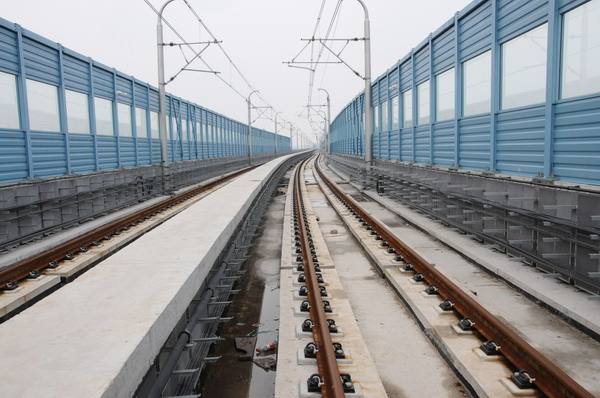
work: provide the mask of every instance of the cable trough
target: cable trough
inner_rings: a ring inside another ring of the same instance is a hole
[[[440,307],[444,310],[457,313],[461,319],[458,326],[464,329],[476,331],[485,341],[482,347],[482,351],[490,350],[502,355],[508,360],[515,370],[511,380],[518,386],[537,388],[548,397],[593,397],[591,393],[586,390],[543,354],[534,348],[509,327],[498,319],[415,251],[404,243],[382,223],[373,217],[359,205],[357,201],[348,195],[320,169],[319,162],[315,162],[318,175],[333,193],[357,219],[381,240],[390,253],[396,253],[397,260],[405,262],[405,268],[414,272],[413,280],[429,283],[428,290],[444,299]]]

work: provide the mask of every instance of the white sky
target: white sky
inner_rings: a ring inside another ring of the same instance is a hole
[[[291,59],[306,44],[299,40],[312,34],[321,0],[188,0],[253,85],[269,103],[307,134],[314,134],[305,112],[308,96],[308,71],[290,68],[282,63]],[[156,16],[142,0],[0,0],[2,4],[0,16],[107,65],[157,86],[156,38]],[[376,78],[472,0],[366,0],[371,16],[373,77]],[[185,72],[167,87],[169,92],[241,121],[247,121],[247,109],[244,101],[213,75],[193,72]],[[332,119],[364,86],[364,82],[342,65],[320,65],[315,78],[313,104],[324,103],[324,95],[316,90],[320,87],[328,89],[332,97]],[[179,0],[168,6],[165,16],[188,41],[208,40],[208,36],[191,14],[183,1]],[[363,13],[357,1],[345,0],[342,4],[335,37],[362,37]],[[245,95],[250,91],[216,46],[211,46],[205,53],[204,59]],[[342,55],[357,71],[363,72],[362,43],[351,43]],[[183,58],[177,49],[167,48],[166,53],[167,79],[182,66]],[[337,0],[327,0],[319,36],[323,38]],[[273,120],[258,120],[257,126],[273,130]],[[165,41],[179,41],[165,26]],[[149,0],[158,8],[162,0]],[[205,67],[199,62],[191,66],[199,69]],[[310,53],[306,52],[303,60],[310,60]]]

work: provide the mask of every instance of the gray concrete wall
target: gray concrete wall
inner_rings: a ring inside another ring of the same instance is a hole
[[[596,293],[600,292],[600,193],[581,187],[558,186],[546,182],[522,181],[512,178],[429,168],[410,164],[377,160],[368,172],[365,163],[360,159],[335,155],[330,158],[333,163],[345,167],[344,171],[364,187],[376,190],[466,233],[474,235],[485,242],[494,244],[518,257],[525,257],[527,261],[569,282]]]
[[[0,249],[7,249],[31,239],[37,239],[43,234],[83,223],[93,218],[142,202],[158,195],[169,193],[182,187],[203,181],[209,178],[248,166],[248,157],[239,158],[215,159],[179,162],[171,164],[165,169],[164,180],[162,168],[158,165],[121,169],[97,173],[23,182],[6,186],[0,188]],[[254,157],[254,165],[272,159],[272,155]]]

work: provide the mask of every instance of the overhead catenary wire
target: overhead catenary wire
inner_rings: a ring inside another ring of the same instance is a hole
[[[312,102],[312,96],[314,89],[314,83],[316,71],[317,67],[325,49],[325,47],[322,42],[315,62],[313,65],[309,80],[308,104],[310,105]],[[338,0],[328,27],[325,36],[325,41],[328,40],[332,32],[335,22],[337,19],[343,0]]]
[[[314,40],[318,30],[322,17],[326,3],[326,0],[322,0],[322,1],[316,21],[311,38],[314,39],[310,42],[311,48],[311,55],[310,59],[311,65],[310,63],[311,75],[313,72],[314,64],[314,50],[315,42]]]
[[[223,45],[219,42],[215,44],[219,47],[219,48],[227,60],[239,75],[248,87],[250,91],[257,90],[255,86],[251,84],[248,78],[244,74],[239,67],[225,49]],[[209,28],[199,15],[191,5],[188,0],[183,0],[186,5],[191,12],[213,40],[218,41],[216,37]],[[275,112],[275,109],[262,95],[259,90],[256,95],[267,105],[272,107]]]
[[[225,84],[231,89],[239,96],[243,99],[246,97],[238,90],[228,81],[215,72],[218,72],[212,68],[202,56],[198,56],[198,51],[184,38],[164,16],[160,16],[159,12],[152,4],[149,0],[143,0],[153,11],[158,17],[159,15],[161,19],[167,26],[182,42],[182,44],[189,48],[203,63],[208,69],[210,71],[215,74],[215,76]]]
[[[186,40],[164,16],[161,16],[161,19],[164,23],[181,41],[180,46],[186,46],[205,66],[208,72],[212,73],[223,83],[228,87],[242,99],[246,102],[247,96],[237,89],[233,84],[218,73],[201,55],[201,53],[192,46],[193,43]],[[251,90],[254,90],[252,85],[232,59],[221,44],[189,4],[187,0],[184,0],[201,25],[213,39],[215,44],[217,44],[231,64]],[[153,12],[159,17],[159,12],[149,0],[143,0]],[[258,93],[259,98],[267,105],[271,106],[262,96]],[[282,121],[288,121],[284,118],[281,118]]]
[[[312,130],[316,132],[319,127],[315,128],[311,113],[312,98],[316,73],[321,58],[325,49],[325,43],[321,41],[321,45],[316,60],[312,59],[312,53],[311,56],[311,62],[313,62],[310,69],[307,105],[308,106],[307,111],[308,120]],[[340,10],[343,0],[338,0],[337,2],[326,32],[324,40],[327,41],[332,33],[334,26],[337,30],[337,22]],[[313,35],[310,42],[314,44],[316,40],[314,34]]]
[[[233,60],[233,59],[207,25],[192,6],[188,0],[183,0],[190,11],[209,35],[215,42],[229,63],[234,69],[245,83],[247,86],[250,92],[257,90],[256,95],[263,103],[269,107],[273,115],[273,120],[275,114],[280,113],[262,94],[249,80],[238,65]],[[281,118],[282,122],[286,122],[286,118]],[[323,0],[322,8],[323,7],[326,0]]]
[[[321,78],[319,86],[322,87],[325,79],[327,70],[328,64],[331,58],[331,54],[329,51],[327,54],[326,60],[323,67],[321,75]],[[338,16],[336,20],[332,35],[334,38],[336,35],[337,29],[339,25],[339,21],[342,19],[339,17],[339,13],[338,11]]]

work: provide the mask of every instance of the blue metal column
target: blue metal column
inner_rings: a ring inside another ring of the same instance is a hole
[[[131,86],[132,98],[130,112],[130,117],[132,121],[131,124],[132,128],[132,132],[134,144],[135,164],[137,166],[139,165],[138,144],[137,120],[136,111],[135,87],[135,78],[131,75]]]
[[[226,142],[227,144],[226,133],[226,120],[224,117],[220,117],[220,130],[219,128],[221,139],[220,137],[221,145],[221,156],[224,158],[228,157],[227,156],[227,147]]]
[[[196,131],[195,124],[195,105],[188,105],[188,139],[189,159],[196,159],[195,148],[196,148],[195,129]]]
[[[233,145],[233,157],[238,157],[238,123],[234,121],[235,122],[232,122]]]
[[[153,164],[153,143],[152,130],[150,112],[151,112],[150,97],[150,89],[148,84],[146,84],[146,99],[147,103],[146,118],[146,122],[147,130],[145,135],[148,140],[149,146],[148,145],[149,151],[149,164]]]
[[[199,134],[200,152],[200,159],[204,160],[205,159],[204,152],[204,144],[205,146],[204,140],[205,126],[204,128],[205,115],[205,111],[202,109],[200,109],[200,130]]]
[[[246,126],[242,126],[241,129],[241,152],[244,157],[248,156],[247,155],[247,145],[244,145],[245,142],[247,142],[247,130]]]
[[[120,138],[118,122],[118,111],[117,107],[118,99],[118,94],[116,84],[116,72],[113,68],[113,91],[114,99],[112,103],[113,113],[113,135],[116,135],[117,162],[117,167],[120,168],[121,166],[121,158],[120,149],[121,151],[120,142]]]
[[[558,0],[548,0],[548,33],[547,56],[546,102],[545,107],[544,151],[544,177],[549,179],[553,177],[553,162],[554,148],[553,144],[554,138],[554,120],[555,104],[559,97],[559,79],[560,51],[559,47],[561,42],[560,38],[562,34],[559,21]]]
[[[491,101],[490,120],[490,135],[489,139],[490,143],[489,156],[489,172],[496,172],[496,126],[497,114],[500,108],[500,63],[501,53],[498,41],[497,24],[498,4],[498,0],[491,0],[491,45],[492,73]]]
[[[189,140],[189,136],[187,133],[188,125],[188,121],[186,118],[188,117],[187,106],[185,106],[186,110],[184,113],[183,109],[184,107],[181,100],[178,100],[180,126],[179,124],[180,138],[180,152],[181,160],[184,161],[186,160],[185,153],[186,140]]]
[[[244,156],[244,151],[243,142],[244,144],[243,135],[244,137],[243,129],[242,125],[239,123],[237,123],[237,127],[238,147],[238,156]]]
[[[221,134],[221,120],[220,116],[216,115],[215,115],[214,119],[215,125],[214,124],[215,138],[215,150],[216,158],[221,158],[222,156],[221,139],[222,141]]]
[[[191,108],[193,109],[192,116],[193,114],[192,121],[192,131],[193,135],[194,157],[196,160],[199,158],[198,153],[198,132],[199,134],[198,127],[198,114],[199,110],[194,106]]]
[[[403,148],[402,139],[404,127],[404,101],[401,83],[401,75],[400,77],[401,70],[401,66],[399,63],[398,68],[398,118],[399,118],[398,125],[398,158],[399,162],[403,162],[402,150]]]
[[[417,115],[418,101],[417,103],[418,96],[416,88],[415,57],[414,47],[411,51],[411,74],[412,110],[412,162],[415,163],[416,161],[416,130],[418,114]]]
[[[168,143],[172,141],[173,132],[172,117],[171,118],[173,107],[172,100],[171,98],[167,96],[167,101],[169,105],[168,109],[168,113],[165,109],[166,118],[167,118],[166,122],[167,126],[167,145],[168,147]],[[170,159],[171,161],[174,157],[173,152],[173,145],[171,145],[171,149],[166,151],[169,153]]]
[[[224,118],[222,120],[222,125],[221,130],[223,145],[222,143],[223,153],[223,157],[228,157],[229,155],[228,140],[228,132],[227,128],[228,124],[228,120]]]
[[[373,103],[373,111],[375,114],[374,109],[376,105],[379,110],[378,115],[373,114],[373,118],[377,117],[377,122],[378,128],[373,130],[372,143],[376,136],[378,143],[377,157],[381,160],[381,144],[382,122],[382,114],[381,91],[380,82],[377,82],[377,87],[378,95],[377,104]],[[372,150],[374,153],[373,149]]]
[[[64,144],[66,164],[66,173],[67,175],[71,174],[70,147],[70,143],[68,126],[66,104],[66,98],[64,84],[64,71],[63,48],[59,43],[58,48],[59,63],[58,67],[59,75],[59,82],[58,93],[60,130],[64,138]]]
[[[454,166],[458,169],[460,162],[460,158],[459,154],[460,148],[460,136],[459,131],[460,125],[459,121],[462,116],[462,65],[460,61],[459,36],[459,13],[457,12],[454,17],[454,31],[455,53],[455,114],[454,129],[455,127],[454,136],[455,134],[454,141]]]
[[[379,104],[379,129],[378,138],[379,146],[378,151],[379,155],[379,159],[383,158],[382,148],[383,126],[383,101],[382,103],[381,98],[382,88],[380,82],[378,82],[377,89],[379,93],[378,96],[379,96],[378,100]]]
[[[223,118],[221,120],[221,126],[220,131],[221,129],[222,143],[222,154],[224,158],[228,157],[227,133],[227,119]]]
[[[355,156],[359,156],[362,151],[362,143],[361,139],[364,133],[363,132],[364,128],[362,96],[357,99],[354,114],[355,122],[354,126],[349,126],[348,131],[349,131],[348,152]],[[353,135],[351,128],[353,127],[354,133]]]
[[[387,111],[387,161],[391,160],[391,141],[392,119],[392,102],[390,96],[390,75],[389,70],[386,78],[387,84],[387,96],[386,94]]]
[[[229,136],[229,132],[228,128],[229,124],[229,120],[225,118],[223,120],[223,126],[222,130],[223,132],[224,152],[225,157],[229,157],[230,155]]]
[[[20,73],[17,76],[19,111],[21,129],[24,131],[25,139],[25,145],[27,160],[28,174],[28,178],[34,178],[34,168],[32,154],[31,134],[28,109],[26,82],[26,69],[24,59],[22,30],[21,26],[15,24],[15,28],[17,32],[17,38],[19,70]]]
[[[174,138],[177,133],[178,135],[177,128],[177,119],[175,122],[175,126],[173,126],[173,120],[175,116],[174,109],[174,101],[172,97],[167,97],[169,101],[169,111],[167,115],[170,134],[169,135],[169,140],[171,143],[171,161],[174,162],[175,160],[175,142]]]
[[[183,123],[183,118],[181,109],[182,107],[180,100],[176,100],[177,104],[177,112],[176,121],[177,129],[176,134],[178,138],[177,143],[178,141],[178,155],[181,155],[181,159],[183,160],[183,136],[184,132]],[[175,162],[176,158],[174,157],[173,161]]]
[[[238,128],[239,128],[240,155],[242,156],[246,156],[245,147],[244,143],[246,142],[245,139],[246,130],[245,126],[240,124]]]
[[[88,68],[89,80],[90,88],[88,96],[88,104],[90,120],[90,131],[92,135],[93,139],[94,168],[96,172],[100,170],[99,163],[98,149],[97,128],[96,124],[95,103],[94,75],[93,70],[93,62],[91,58],[88,58]]]
[[[429,138],[430,142],[429,155],[429,163],[433,166],[434,160],[434,121],[436,117],[436,111],[437,87],[434,73],[433,52],[432,43],[433,45],[432,34],[430,34],[428,43],[429,47],[429,66],[430,96],[429,100],[430,104],[429,131]]]
[[[210,136],[209,140],[209,158],[214,158],[215,156],[214,144],[215,140],[214,121],[214,117],[212,113],[210,113],[210,123],[208,127]]]
[[[215,124],[216,122],[216,118],[214,114],[210,112],[210,128],[209,126],[210,134],[210,142],[209,149],[210,157],[213,158],[217,158],[216,139],[216,128]]]
[[[357,139],[361,128],[359,116],[357,112],[357,100],[354,100],[351,105],[350,114],[345,114],[343,119],[341,120],[340,133],[338,137],[338,145],[342,154],[351,154],[350,148],[354,149],[354,147],[358,148],[358,140],[355,145],[354,134]]]
[[[219,158],[221,158],[221,149],[220,144],[221,140],[220,135],[220,118],[217,114],[213,114],[213,120],[214,148],[214,157],[218,159]]]
[[[183,110],[184,107],[181,100],[179,102],[179,109],[181,124],[180,122],[181,148],[181,155],[182,161],[187,160],[186,155],[186,145],[189,150],[189,106],[185,105],[185,113]]]
[[[362,114],[360,109],[359,111],[359,99],[355,99],[352,104],[351,115],[346,114],[343,123],[340,139],[340,144],[342,153],[354,155],[359,152],[359,134],[362,134]]]
[[[353,102],[353,111],[351,115],[346,117],[351,118],[350,122],[345,121],[345,140],[342,142],[346,153],[351,155],[358,156],[361,146],[360,137],[362,137],[362,104],[359,97]]]
[[[373,134],[371,142],[373,143],[376,138],[378,143],[377,154],[377,158],[381,160],[381,142],[382,120],[382,105],[380,101],[381,95],[381,88],[379,82],[377,82],[377,105],[373,100],[373,115],[374,119],[377,118],[376,123],[374,123]],[[374,153],[373,146],[372,144],[371,150],[373,155]],[[374,112],[377,106],[378,112]]]
[[[194,130],[195,132],[194,123],[194,107],[192,104],[188,104],[187,109],[187,127],[188,125],[187,132],[188,140],[187,142],[188,160],[192,160],[196,158],[195,157],[193,149],[195,147],[195,143]]]
[[[237,124],[235,121],[231,121],[230,123],[231,133],[231,141],[232,157],[236,157],[236,128]]]
[[[226,125],[225,129],[227,140],[227,156],[230,157],[232,156],[232,145],[231,138],[232,140],[231,133],[231,122],[230,120],[226,120],[225,126]]]

